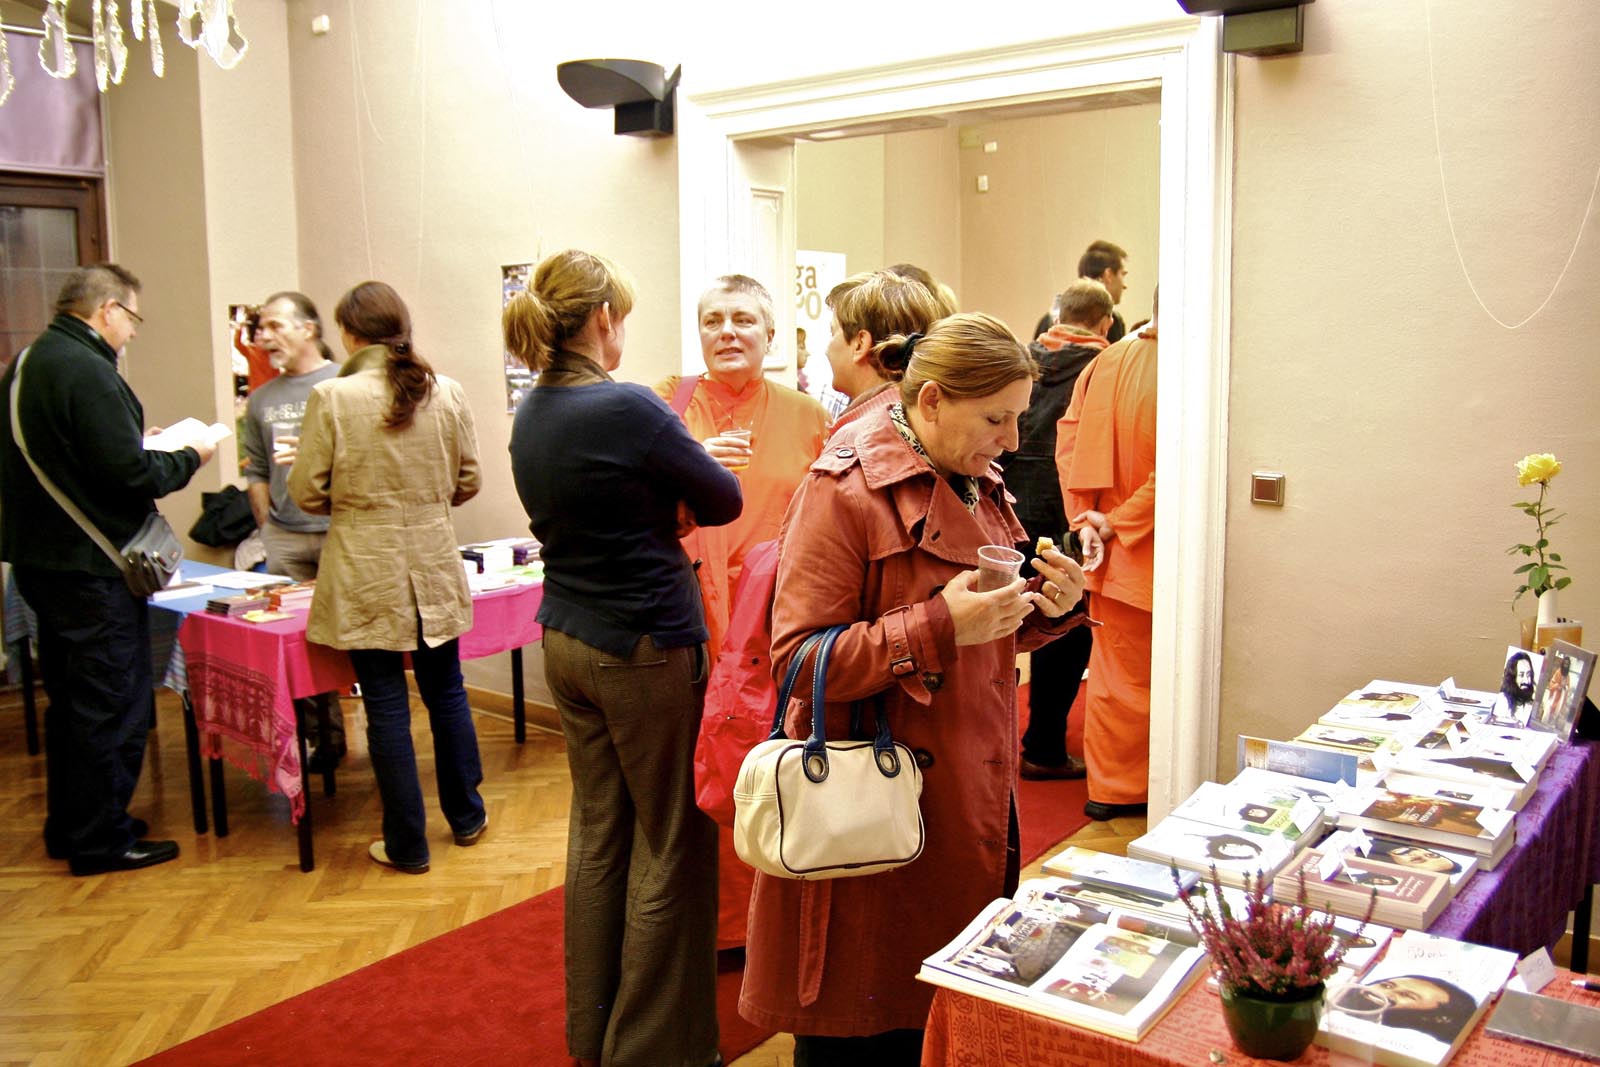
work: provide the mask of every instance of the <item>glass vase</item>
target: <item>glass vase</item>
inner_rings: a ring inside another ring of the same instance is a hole
[[[1551,587],[1538,596],[1537,607],[1536,626],[1542,626],[1552,625],[1559,621],[1558,591]]]
[[[1303,997],[1291,1000],[1271,999],[1236,990],[1222,989],[1220,993],[1223,1015],[1230,1034],[1241,1052],[1256,1058],[1281,1061],[1296,1059],[1308,1048],[1316,1035],[1322,1010],[1325,988],[1320,984],[1306,991]]]

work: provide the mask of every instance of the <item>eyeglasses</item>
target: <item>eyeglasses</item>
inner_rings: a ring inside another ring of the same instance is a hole
[[[145,321],[141,315],[129,308],[121,302],[114,300],[112,303],[123,310],[127,315],[131,317],[137,326],[142,326],[143,322]]]

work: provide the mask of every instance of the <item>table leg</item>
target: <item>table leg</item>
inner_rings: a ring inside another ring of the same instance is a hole
[[[300,870],[307,873],[314,869],[314,859],[312,839],[312,815],[310,801],[310,776],[307,770],[308,754],[304,729],[297,729],[297,740],[301,764],[302,784],[302,794],[306,802],[297,827]]]
[[[328,753],[332,753],[330,716],[331,708],[331,695],[324,693],[313,698],[317,713],[318,747]],[[329,797],[336,796],[336,762],[330,762],[322,773],[324,794]]]
[[[1581,902],[1575,914],[1572,939],[1570,969],[1579,974],[1587,974],[1589,970],[1589,943],[1591,932],[1591,921],[1594,905],[1594,884],[1587,884]]]
[[[513,695],[514,739],[517,744],[525,743],[525,696],[522,648],[511,649]]]
[[[188,775],[194,826],[196,834],[206,834],[208,830],[202,763],[199,750],[199,736],[192,703],[188,692],[183,692],[182,703]]]
[[[220,838],[228,836],[229,830],[228,826],[223,763],[222,758],[213,756],[210,760],[210,770],[213,816],[216,836]]]
[[[30,756],[37,756],[40,752],[37,711],[34,688],[31,641],[27,636],[23,636],[18,643],[25,726],[26,750]]]

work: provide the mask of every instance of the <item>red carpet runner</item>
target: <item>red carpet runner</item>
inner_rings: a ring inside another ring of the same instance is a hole
[[[292,1063],[300,1067],[344,1067],[350,1064],[440,1065],[444,1067],[566,1066],[562,980],[562,889],[554,889],[141,1061],[146,1067],[208,1067]],[[1020,782],[1019,807],[1024,864],[1031,861],[1088,822],[1083,816],[1084,782]],[[736,1007],[742,970],[736,967],[718,975],[718,1006],[722,1054],[729,1064],[770,1035],[739,1018]],[[1081,754],[1082,695],[1070,718],[1069,748]]]

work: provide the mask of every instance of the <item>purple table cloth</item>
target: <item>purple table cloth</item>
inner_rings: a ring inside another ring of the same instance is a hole
[[[1568,914],[1578,906],[1589,886],[1600,882],[1600,755],[1594,742],[1577,741],[1557,748],[1541,773],[1536,792],[1515,820],[1516,843],[1494,871],[1477,871],[1428,930],[1433,934],[1514,951],[1521,955],[1555,944],[1565,932]]]

